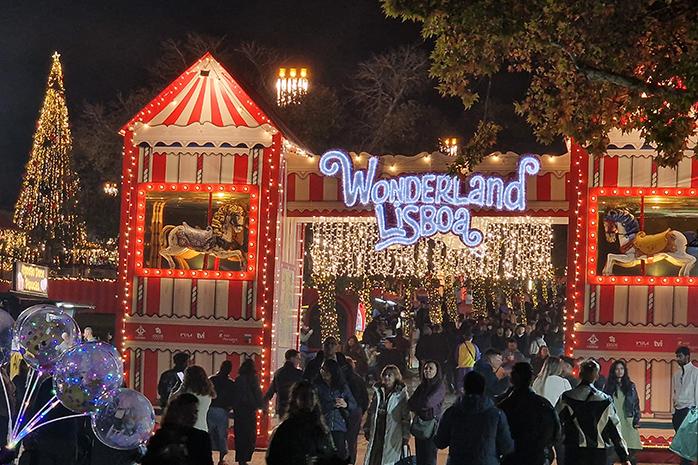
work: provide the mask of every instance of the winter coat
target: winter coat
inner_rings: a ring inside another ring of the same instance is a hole
[[[210,436],[207,432],[191,427],[176,425],[166,425],[161,428],[150,438],[147,448],[147,452],[142,460],[142,465],[213,465]]]
[[[369,404],[367,385],[362,377],[352,370],[348,370],[345,374],[348,386],[361,412],[362,416],[368,408]]]
[[[376,364],[377,369],[379,374],[382,373],[383,368],[389,365],[393,365],[397,366],[402,375],[405,376],[406,374],[406,367],[405,358],[401,352],[396,349],[383,349],[378,356]]]
[[[370,437],[365,457],[365,465],[369,464],[371,453],[374,447],[382,448],[382,465],[391,465],[400,460],[401,456],[403,441],[410,438],[410,416],[407,399],[407,391],[404,385],[396,385],[394,389],[389,395],[386,406],[386,422],[385,435],[381,437],[375,437],[376,425],[380,400],[385,398],[386,392],[380,383],[373,386],[373,395],[364,426],[364,432]]]
[[[433,382],[423,382],[418,385],[413,394],[408,401],[409,409],[417,415],[423,420],[440,419],[442,414],[443,403],[445,398],[446,390],[445,386],[442,380],[438,379]]]
[[[263,397],[261,391],[259,380],[256,375],[250,375],[244,374],[238,376],[234,383],[234,400],[233,407],[235,415],[257,410],[263,408]]]
[[[433,440],[436,446],[441,449],[449,448],[449,453],[447,465],[498,465],[501,456],[511,453],[515,449],[505,414],[495,407],[494,403],[489,397],[477,395],[466,395],[459,398],[454,405],[447,409],[440,421],[436,434]]]
[[[560,425],[558,416],[553,407],[548,400],[529,389],[514,390],[499,404],[499,408],[505,413],[515,445],[515,451],[504,459],[504,463],[508,465],[543,465],[547,463],[552,463],[553,452],[552,447],[558,440],[560,436]]]
[[[356,402],[347,384],[343,383],[339,388],[329,386],[322,380],[318,378],[315,384],[316,389],[326,425],[330,431],[347,432],[347,427],[346,418],[348,418],[350,412],[357,408]],[[343,409],[336,407],[335,404],[337,398],[343,398],[347,404],[347,407]]]
[[[160,402],[160,406],[164,408],[167,404],[170,396],[181,384],[181,378],[179,373],[184,373],[176,368],[172,368],[163,372],[160,377],[157,389]]]
[[[627,418],[633,418],[633,426],[637,427],[639,425],[641,414],[638,394],[635,383],[630,382],[630,389],[625,395],[625,400],[623,406],[624,413]],[[616,392],[611,392],[611,386],[606,381],[603,391],[613,398]]]
[[[213,385],[216,393],[216,398],[211,401],[210,408],[222,408],[229,412],[232,408],[235,400],[233,399],[235,386],[234,381],[229,378],[229,376],[218,373],[219,374],[214,375],[209,378]]]
[[[317,425],[316,418],[310,413],[301,412],[283,421],[272,434],[266,456],[266,465],[306,465],[309,459],[315,458],[319,459],[331,457],[335,452],[335,448],[330,433]]]
[[[509,376],[500,379],[499,380],[493,371],[493,367],[486,358],[482,358],[475,363],[474,370],[482,375],[485,379],[485,395],[493,397],[504,393],[507,389],[509,385]]]
[[[290,393],[292,386],[303,379],[303,372],[299,369],[295,367],[292,363],[287,361],[284,365],[275,372],[273,379],[264,397],[265,403],[276,395],[276,412],[279,417],[283,417],[288,408]]]

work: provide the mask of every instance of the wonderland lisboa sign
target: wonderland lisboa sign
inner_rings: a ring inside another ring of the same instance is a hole
[[[394,245],[411,245],[423,237],[430,237],[438,233],[451,233],[459,237],[463,244],[469,247],[477,247],[483,240],[483,232],[471,227],[471,208],[484,208],[515,212],[526,210],[526,175],[536,175],[540,170],[540,162],[535,156],[522,156],[517,169],[517,177],[510,181],[498,176],[471,175],[467,180],[448,174],[429,173],[417,175],[407,175],[384,179],[375,179],[379,160],[378,156],[369,158],[366,170],[355,170],[350,156],[341,151],[328,151],[320,159],[319,167],[322,174],[329,177],[341,174],[344,202],[347,207],[353,207],[358,203],[365,206],[373,205],[379,232],[379,240],[375,245],[375,250],[379,251]]]

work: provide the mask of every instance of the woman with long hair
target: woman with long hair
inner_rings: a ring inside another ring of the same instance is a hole
[[[325,423],[316,392],[312,382],[304,380],[293,385],[290,395],[289,407],[285,417],[272,434],[266,456],[266,465],[304,465],[311,463],[321,462],[334,456],[336,452],[329,429]]]
[[[436,431],[436,426],[441,416],[446,390],[441,369],[438,363],[432,360],[428,360],[423,363],[421,374],[421,381],[408,401],[408,407],[414,414],[412,426],[412,432],[415,436],[416,459],[417,465],[436,465],[437,455],[437,449],[432,439]]]
[[[613,398],[614,404],[620,420],[620,428],[623,438],[626,442],[630,455],[630,460],[632,464],[636,463],[636,455],[637,451],[642,449],[642,445],[638,428],[641,414],[640,409],[639,398],[635,384],[631,380],[629,376],[626,363],[621,360],[616,360],[610,367],[603,391]],[[613,464],[613,453],[609,458],[609,464]]]
[[[534,376],[539,375],[546,360],[550,355],[549,349],[546,345],[542,345],[537,352],[531,352],[532,355],[530,363],[532,367]]]
[[[193,394],[198,400],[198,416],[194,427],[200,430],[208,432],[207,415],[212,399],[216,398],[216,392],[204,369],[201,366],[193,365],[186,368],[184,372],[184,376],[180,387],[170,397],[176,397],[182,394],[187,393]]]
[[[191,393],[183,393],[170,397],[159,429],[149,440],[146,453],[141,462],[144,465],[213,465],[210,437],[208,433],[194,427],[200,415],[199,410],[199,402],[197,396]]]
[[[263,407],[263,396],[261,390],[260,383],[254,363],[252,359],[247,359],[240,365],[234,385],[233,408],[236,460],[241,465],[246,465],[252,458],[256,443],[256,412]]]
[[[366,352],[359,342],[356,336],[353,335],[348,338],[345,348],[344,353],[347,357],[351,357],[355,361],[356,365],[355,372],[365,379],[368,372],[368,364]]]
[[[562,361],[557,357],[547,357],[538,376],[535,379],[532,386],[533,390],[539,395],[546,398],[554,407],[560,397],[564,392],[572,389],[569,381],[562,377],[563,371]]]
[[[334,360],[329,359],[324,361],[320,371],[320,376],[315,379],[315,386],[324,418],[332,437],[339,457],[344,458],[348,457],[347,448],[347,421],[350,417],[352,412],[357,408],[357,404],[340,370],[339,364]]]
[[[407,400],[407,392],[399,368],[394,365],[388,365],[381,371],[381,382],[375,384],[373,388],[374,394],[367,415],[364,427],[364,435],[369,442],[365,457],[365,465],[392,465],[401,459],[403,446],[407,445],[410,437],[410,415]]]

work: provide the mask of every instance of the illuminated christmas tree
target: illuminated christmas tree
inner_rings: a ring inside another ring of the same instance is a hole
[[[40,113],[29,159],[14,213],[14,223],[26,233],[28,246],[39,251],[45,262],[55,264],[62,264],[70,262],[71,250],[85,242],[86,236],[84,223],[79,220],[78,203],[79,179],[72,167],[71,159],[72,141],[66,104],[60,55],[56,52],[53,56],[45,97]]]

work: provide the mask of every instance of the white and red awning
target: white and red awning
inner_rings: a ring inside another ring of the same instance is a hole
[[[150,127],[165,126],[184,127],[192,125],[202,125],[220,127],[240,127],[255,128],[266,125],[275,126],[269,118],[210,53],[206,53],[179,77],[174,81],[127,123],[121,131],[131,130],[141,125]]]

